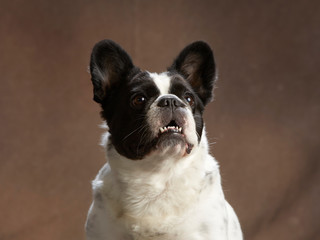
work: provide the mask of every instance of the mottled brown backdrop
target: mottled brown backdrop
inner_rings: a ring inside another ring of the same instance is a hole
[[[320,239],[319,143],[320,103],[320,2],[316,0],[270,1],[255,1],[131,0],[82,0],[78,1],[2,0],[0,4],[0,151],[0,240],[57,240],[84,239],[84,224],[91,197],[90,182],[105,161],[103,151],[98,145],[101,132],[98,105],[92,101],[92,88],[87,68],[92,47],[99,40],[109,38],[121,44],[131,55],[135,63],[142,68],[152,71],[163,71],[185,45],[195,40],[205,40],[213,47],[219,71],[219,78],[215,91],[215,101],[208,106],[205,116],[212,152],[220,163],[226,196],[238,213],[246,240],[313,240]]]

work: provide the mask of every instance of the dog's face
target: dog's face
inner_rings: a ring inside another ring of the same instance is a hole
[[[111,136],[111,143],[110,147],[114,147],[122,155],[133,160],[141,159],[153,154],[157,156],[176,156],[181,157],[192,152],[193,147],[197,146],[200,142],[203,128],[202,114],[205,106],[212,98],[212,90],[215,77],[215,66],[212,52],[209,46],[203,42],[196,42],[187,46],[178,56],[167,72],[159,74],[143,71],[134,66],[128,54],[117,44],[109,40],[103,40],[95,45],[91,56],[90,69],[94,90],[94,100],[101,104],[102,110],[101,115],[107,122]]]

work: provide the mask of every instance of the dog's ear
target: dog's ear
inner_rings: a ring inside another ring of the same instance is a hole
[[[90,65],[90,69],[91,79],[93,84],[94,90],[94,100],[99,103],[101,103],[105,97],[107,90],[115,84],[122,80],[134,67],[134,66],[130,57],[119,45],[114,42],[110,40],[102,40],[95,45],[92,52],[91,56]]]
[[[212,100],[212,92],[214,83],[216,76],[216,72],[214,59],[212,50],[207,43],[201,41],[197,41],[185,47],[177,57],[174,62],[167,70],[177,72],[183,76],[189,83],[205,105]]]

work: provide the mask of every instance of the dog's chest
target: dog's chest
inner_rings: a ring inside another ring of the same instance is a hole
[[[129,184],[125,184],[121,188],[120,198],[124,214],[130,217],[140,219],[146,219],[146,221],[151,221],[168,222],[175,221],[171,218],[180,218],[189,213],[187,211],[193,210],[192,206],[195,206],[199,200],[200,194],[206,188],[205,178],[201,181],[195,181],[191,178],[188,178],[188,174],[187,174],[179,179],[173,179],[167,180],[162,174],[158,176],[153,176],[147,180],[139,179],[133,179]]]
[[[205,189],[197,193],[198,197],[189,197],[185,196],[184,202],[172,201],[168,195],[162,199],[157,199],[156,202],[151,202],[147,205],[141,204],[141,208],[136,209],[137,211],[126,212],[119,218],[111,220],[115,225],[122,226],[119,237],[128,240],[173,240],[197,240],[214,239],[213,236],[219,236],[219,239],[225,239],[227,232],[225,204],[224,199],[218,195],[214,197],[209,195]],[[142,211],[138,215],[138,209]],[[146,209],[142,209],[143,205]],[[114,233],[116,237],[118,233]],[[110,226],[112,230],[114,227]]]
[[[221,235],[225,234],[223,219],[225,219],[225,203],[220,184],[220,178],[218,172],[212,168],[208,168],[206,172],[196,171],[190,167],[188,170],[184,170],[184,174],[177,179],[172,179],[169,181],[164,181],[165,177],[161,175],[153,175],[146,181],[145,177],[132,179],[132,177],[130,182],[126,181],[122,182],[114,182],[114,177],[110,173],[104,177],[104,184],[100,191],[103,196],[103,204],[110,222],[118,226],[122,226],[121,234],[126,233],[127,237],[123,235],[124,239],[137,239],[141,240],[146,239],[182,239],[206,239],[213,234],[217,234]],[[211,229],[212,224],[220,227],[216,229]],[[109,226],[112,232],[113,227]]]

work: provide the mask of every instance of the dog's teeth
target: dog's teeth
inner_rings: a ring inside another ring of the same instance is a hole
[[[160,127],[159,129],[160,133],[162,133],[170,131],[181,133],[182,131],[182,127],[176,126],[168,126],[164,127]]]

